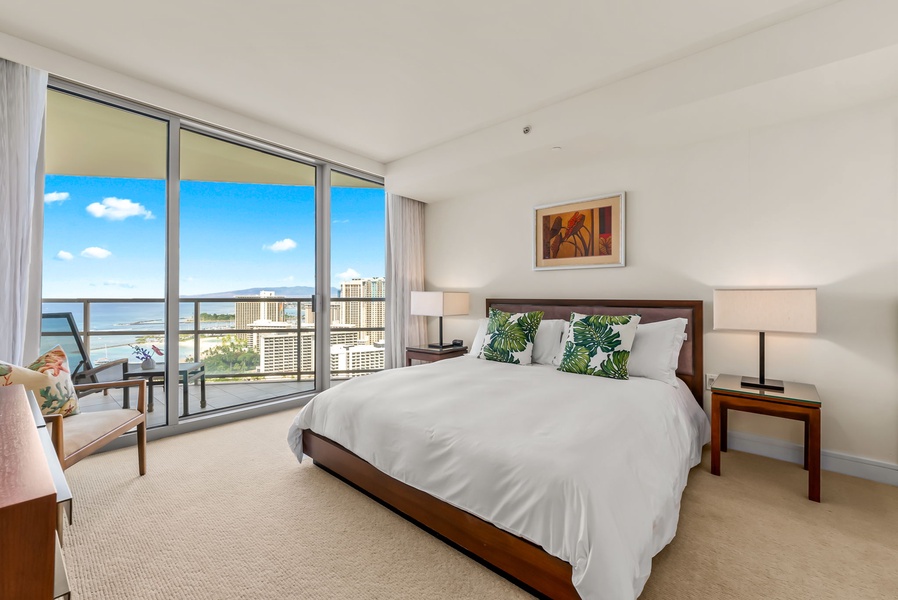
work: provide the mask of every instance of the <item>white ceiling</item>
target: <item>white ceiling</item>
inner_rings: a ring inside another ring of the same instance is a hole
[[[386,164],[388,185],[407,195],[433,201],[501,180],[501,175],[537,164],[549,144],[579,148],[588,154],[604,151],[612,138],[621,144],[631,129],[644,137],[648,123],[662,132],[657,140],[693,135],[683,119],[706,113],[725,128],[732,125],[722,112],[750,108],[745,126],[771,118],[757,87],[808,73],[898,44],[898,27],[866,40],[857,31],[897,22],[893,0],[559,0],[456,0],[449,2],[403,0],[316,2],[305,0],[157,0],[139,5],[119,0],[31,1],[0,0],[0,32]],[[883,55],[871,78],[882,82],[859,99],[868,99],[890,91],[896,64]],[[814,80],[796,91],[779,82],[794,101],[822,82]],[[524,144],[515,133],[530,122],[535,128]],[[810,32],[809,49],[794,41],[797,32]],[[836,22],[845,31],[828,30]],[[840,106],[832,97],[826,106]]]

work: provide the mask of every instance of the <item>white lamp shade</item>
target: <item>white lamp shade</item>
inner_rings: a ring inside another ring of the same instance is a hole
[[[714,290],[713,313],[713,330],[744,330],[762,332],[817,333],[816,288],[804,288],[802,289],[722,289]]]
[[[442,316],[465,315],[469,314],[469,294],[465,292],[431,292],[411,291],[411,314],[421,316]]]

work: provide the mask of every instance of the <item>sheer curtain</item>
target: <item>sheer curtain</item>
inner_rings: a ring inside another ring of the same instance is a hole
[[[426,341],[426,325],[424,317],[414,317],[410,315],[410,291],[424,290],[424,203],[397,195],[389,194],[387,198],[386,220],[386,301],[385,338],[385,369],[404,366],[405,346],[418,346]]]
[[[17,364],[22,364],[26,343],[26,328],[33,331],[35,326],[39,327],[39,310],[29,306],[29,297],[38,289],[37,298],[32,298],[31,303],[39,302],[40,245],[35,243],[35,234],[40,238],[40,206],[43,184],[42,136],[46,103],[47,73],[0,58],[0,359]],[[36,318],[38,322],[28,326],[28,321]]]

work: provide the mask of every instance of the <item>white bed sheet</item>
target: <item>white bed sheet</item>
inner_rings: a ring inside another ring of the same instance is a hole
[[[302,461],[301,432],[307,428],[344,446],[386,474],[482,518],[507,531],[531,541],[573,566],[573,584],[584,599],[637,598],[651,570],[651,560],[675,535],[682,492],[690,469],[701,461],[701,448],[710,439],[709,421],[681,380],[677,387],[640,377],[621,381],[558,372],[552,365],[520,366],[462,357],[408,368],[395,369],[348,381],[319,395],[299,412],[287,436],[291,448]]]

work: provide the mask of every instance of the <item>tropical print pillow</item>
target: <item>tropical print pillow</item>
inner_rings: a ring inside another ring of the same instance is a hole
[[[628,369],[628,362],[640,315],[611,316],[605,315],[587,315],[572,313],[568,335],[559,369],[560,371],[625,380],[629,378]]]
[[[525,365],[531,363],[535,337],[544,313],[540,311],[525,313],[510,313],[490,308],[489,320],[482,350],[479,357],[493,361]]]
[[[60,414],[64,417],[79,413],[77,394],[73,386],[65,353],[60,346],[56,346],[37,359],[26,368],[0,361],[0,385],[4,386],[22,384],[28,390],[32,391],[44,415]]]

